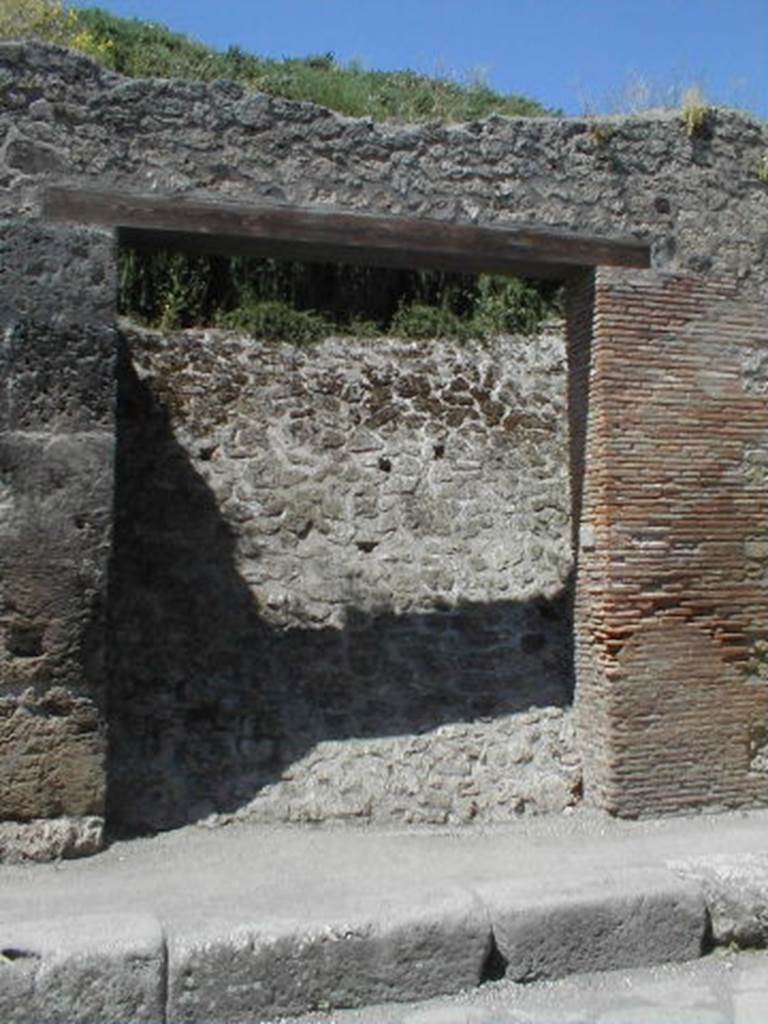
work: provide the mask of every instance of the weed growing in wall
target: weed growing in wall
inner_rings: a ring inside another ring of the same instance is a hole
[[[611,125],[595,122],[589,125],[589,134],[597,146],[602,147],[608,146],[615,134],[615,130]]]
[[[681,116],[687,135],[692,138],[704,132],[712,115],[712,108],[706,104],[702,91],[697,87],[692,87],[686,91],[683,100]]]

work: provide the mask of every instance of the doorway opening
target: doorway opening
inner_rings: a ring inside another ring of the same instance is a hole
[[[122,325],[115,532],[110,588],[112,671],[109,818],[113,827],[133,832],[170,827],[211,815],[245,814],[258,820],[424,822],[501,821],[526,811],[556,810],[579,798],[580,771],[570,718],[572,670],[569,597],[573,563],[569,519],[565,356],[562,329],[547,329],[534,341],[515,331],[488,332],[487,338],[365,337],[341,330],[306,344],[265,343],[225,319],[243,304],[217,310],[213,325],[165,332]],[[375,297],[377,331],[418,306],[447,313],[465,327],[478,313],[479,298],[504,307],[502,283],[483,286],[468,275],[528,272],[549,282],[531,289],[541,300],[589,264],[589,240],[537,232],[413,222],[346,214],[124,197],[110,207],[104,196],[78,197],[76,217],[112,222],[124,252],[176,250],[169,264],[234,257],[250,263],[264,289],[250,305],[274,302],[268,291],[281,276],[293,289],[292,313],[307,316],[319,293],[331,298],[325,317],[337,316],[344,291]],[[642,258],[636,243],[615,243],[614,259]],[[409,286],[383,307],[394,280]],[[594,260],[610,257],[599,239]],[[431,290],[438,303],[418,302]]]

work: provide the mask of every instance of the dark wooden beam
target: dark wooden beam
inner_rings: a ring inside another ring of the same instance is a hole
[[[190,251],[269,256],[312,261],[331,261],[407,267],[431,267],[469,272],[490,271],[540,277],[565,277],[578,267],[602,265],[647,268],[650,264],[650,244],[633,239],[612,239],[546,230],[537,227],[458,224],[430,219],[377,216],[332,209],[234,203],[215,200],[77,189],[55,186],[43,190],[42,213],[46,220],[115,228],[124,243],[141,246],[182,248]]]

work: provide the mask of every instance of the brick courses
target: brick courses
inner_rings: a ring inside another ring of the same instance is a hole
[[[762,306],[740,300],[735,283],[721,279],[599,269],[596,273],[593,327],[579,313],[586,286],[575,299],[570,342],[572,374],[572,432],[578,439],[580,422],[586,418],[585,458],[575,460],[576,475],[584,466],[575,626],[578,716],[587,795],[613,812],[631,816],[703,806],[734,806],[768,798],[768,778],[750,763],[766,717],[766,684],[759,671],[759,653],[768,633],[765,540],[768,493],[764,479],[745,479],[745,447],[763,436],[768,418],[768,398],[746,385],[745,368],[750,354],[768,347],[768,318]],[[583,377],[589,366],[589,407],[585,416]]]

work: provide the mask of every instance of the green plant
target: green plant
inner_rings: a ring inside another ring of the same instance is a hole
[[[701,97],[701,90],[697,87],[692,88],[689,82],[681,75],[673,74],[657,77],[634,70],[630,70],[621,84],[609,90],[598,98],[590,95],[582,89],[580,98],[584,116],[594,116],[599,113],[606,114],[636,115],[648,111],[676,111],[684,107],[688,93]]]
[[[0,38],[33,38],[70,47],[81,51],[103,63],[111,64],[111,54],[114,44],[108,37],[99,38],[82,22],[78,11],[65,5],[64,0],[0,0]]]
[[[68,11],[59,0],[0,0],[0,37],[9,38],[35,38],[64,45],[68,44],[76,28],[77,16],[75,12]]]
[[[208,256],[161,250],[123,249],[119,256],[118,311],[150,327],[168,330],[215,323],[262,337],[306,343],[332,333],[372,339],[391,332],[412,339],[447,337],[462,341],[472,337],[484,339],[503,333],[535,332],[542,320],[558,311],[553,286],[496,275],[475,276],[435,271],[364,267],[340,264],[315,264],[259,258]]]
[[[305,345],[318,342],[333,331],[333,326],[323,317],[313,312],[297,310],[285,302],[277,300],[258,301],[247,295],[241,304],[233,310],[220,314],[217,320],[218,325],[230,329],[244,332],[257,339],[273,342],[286,342],[298,345]]]
[[[393,335],[414,340],[421,340],[437,338],[452,338],[463,340],[469,336],[470,330],[467,323],[445,306],[433,306],[418,302],[402,303],[392,319],[389,330]]]
[[[765,152],[756,162],[755,172],[758,179],[764,184],[768,184],[768,152]]]
[[[477,287],[477,297],[471,321],[471,331],[481,338],[504,333],[535,333],[544,319],[554,311],[537,287],[519,278],[511,278],[495,275],[479,275]]]
[[[703,133],[711,119],[712,109],[705,101],[701,89],[696,86],[687,89],[683,98],[681,115],[687,135],[692,138]]]
[[[161,250],[149,252],[136,250],[124,250],[120,253],[118,267],[118,308],[120,313],[129,315],[140,322],[167,330],[209,322],[215,315],[222,302],[222,293],[227,291],[229,261],[217,258]]]
[[[352,318],[349,323],[341,328],[344,333],[357,338],[364,339],[370,339],[379,337],[384,333],[378,323],[372,320],[360,318]]]

